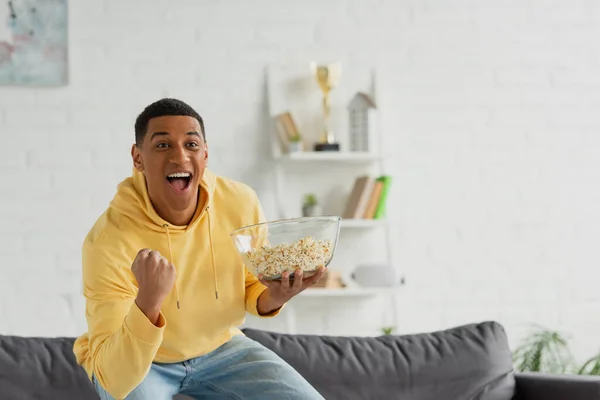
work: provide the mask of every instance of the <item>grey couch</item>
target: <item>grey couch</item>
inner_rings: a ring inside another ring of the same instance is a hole
[[[600,400],[600,378],[561,375],[527,374],[513,374],[511,356],[503,327],[494,322],[484,322],[431,333],[399,336],[385,336],[368,338],[291,335],[245,329],[246,335],[271,349],[285,359],[312,383],[327,400],[391,399],[414,400]],[[75,400],[98,399],[84,372],[74,361],[72,350],[73,338],[30,338],[0,335],[0,400]]]

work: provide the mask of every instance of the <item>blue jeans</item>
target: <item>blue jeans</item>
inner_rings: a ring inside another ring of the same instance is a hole
[[[179,363],[153,363],[147,376],[126,398],[126,400],[170,400],[176,394],[184,394],[195,399],[217,399],[306,400],[323,400],[322,396],[294,369],[273,352],[260,344],[242,335],[237,335],[225,344],[208,354]],[[113,400],[113,399],[92,376],[95,389],[102,400]]]

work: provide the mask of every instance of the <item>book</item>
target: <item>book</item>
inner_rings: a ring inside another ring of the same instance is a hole
[[[376,179],[375,178],[373,188],[370,194],[365,211],[364,210],[363,218],[368,219],[373,219],[377,208],[383,187],[383,182]]]
[[[324,276],[316,283],[311,287],[316,288],[339,289],[341,289],[346,286],[343,281],[341,272],[339,271],[332,270],[328,268],[325,272]]]
[[[375,181],[373,177],[367,175],[363,175],[356,178],[350,195],[349,195],[344,213],[342,214],[342,218],[349,219],[356,219],[363,218]]]
[[[377,181],[382,183],[382,187],[378,202],[373,218],[376,219],[381,219],[385,218],[386,214],[386,202],[390,187],[391,183],[391,176],[387,175],[383,175],[379,177],[378,176]]]
[[[278,116],[274,118],[274,121],[280,144],[283,151],[283,152],[287,152],[288,151],[289,141],[289,137],[287,131],[287,130],[283,121],[279,116]]]

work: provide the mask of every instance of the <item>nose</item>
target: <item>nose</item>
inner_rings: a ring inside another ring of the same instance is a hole
[[[173,150],[171,153],[170,161],[175,164],[179,165],[183,165],[189,162],[189,156],[184,146],[175,146],[174,148],[173,146]]]

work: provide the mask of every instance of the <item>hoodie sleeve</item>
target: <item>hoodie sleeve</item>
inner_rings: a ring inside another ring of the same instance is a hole
[[[121,263],[127,261],[114,259],[105,248],[86,242],[83,248],[83,293],[86,300],[86,315],[88,326],[90,366],[95,378],[102,387],[115,398],[125,398],[144,379],[161,344],[166,323],[164,316],[160,313],[158,326],[154,325],[139,308],[135,302],[137,288],[132,282],[132,276],[129,269],[124,269]]]
[[[257,306],[259,297],[267,288],[244,266],[246,279],[245,280],[245,291],[246,311],[252,315],[264,318],[274,317],[274,316],[278,315],[283,308],[283,306],[271,313],[262,315],[258,313]],[[265,215],[257,195],[253,190],[254,202],[253,219],[253,223],[261,223],[266,221]]]

